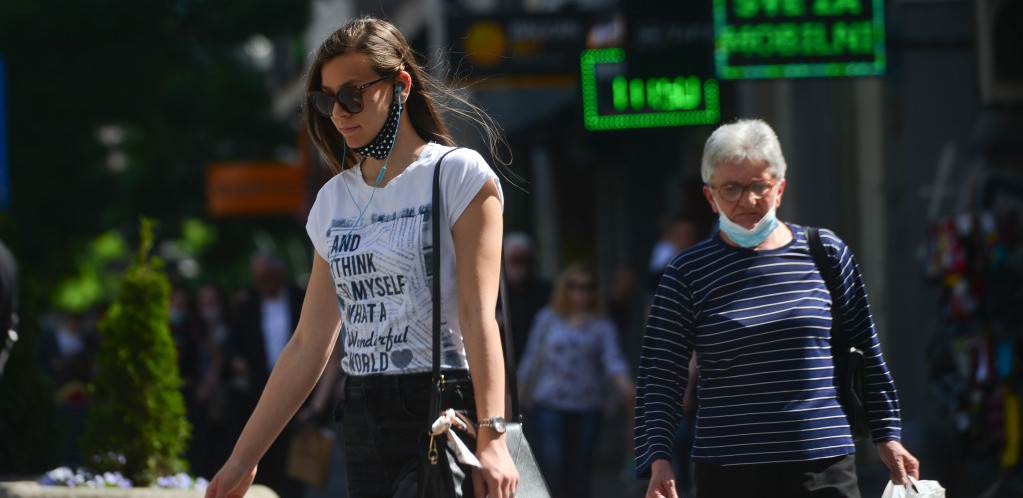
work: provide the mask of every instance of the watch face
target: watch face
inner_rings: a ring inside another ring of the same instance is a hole
[[[480,420],[480,427],[487,427],[491,428],[496,432],[500,434],[505,433],[506,429],[506,421],[501,417],[491,417]]]

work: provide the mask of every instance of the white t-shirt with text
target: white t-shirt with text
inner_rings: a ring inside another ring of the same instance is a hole
[[[341,366],[348,375],[399,374],[430,371],[432,367],[432,191],[433,173],[438,159],[451,148],[431,142],[408,168],[374,193],[374,187],[364,181],[358,167],[348,169],[329,180],[320,190],[310,212],[306,228],[317,253],[327,261],[336,291],[343,324],[342,340],[346,352]],[[451,228],[488,179],[493,179],[500,194],[500,181],[479,153],[462,147],[445,156],[440,176],[442,202],[440,245],[442,310],[441,315],[442,369],[464,369],[468,368],[458,317],[458,288],[453,238]],[[353,227],[364,208],[362,219]]]

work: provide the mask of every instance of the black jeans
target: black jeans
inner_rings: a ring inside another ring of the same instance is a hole
[[[750,465],[723,466],[694,461],[694,470],[697,498],[724,498],[742,496],[789,498],[860,498],[855,465],[855,455],[849,454],[842,456],[808,461]]]
[[[341,424],[345,450],[349,498],[389,498],[394,496],[399,486],[414,486],[417,449],[417,443],[432,422],[428,416],[431,373],[423,374],[358,376],[348,377],[345,388],[345,400],[339,407],[338,417]],[[453,408],[466,413],[476,420],[475,400],[471,382],[466,371],[446,371],[442,408]],[[470,489],[466,496],[473,496]]]

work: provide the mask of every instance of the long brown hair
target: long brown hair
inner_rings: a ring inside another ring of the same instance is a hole
[[[498,126],[488,114],[454,90],[447,87],[423,70],[404,36],[394,25],[386,21],[370,17],[362,17],[350,21],[327,37],[317,51],[307,76],[307,92],[303,107],[303,113],[313,142],[328,161],[332,172],[336,174],[355,165],[357,161],[354,152],[346,153],[346,145],[330,118],[316,113],[307,93],[322,89],[321,71],[324,65],[335,57],[357,51],[366,55],[373,70],[380,75],[397,74],[404,69],[411,75],[411,87],[405,106],[414,129],[423,139],[449,146],[456,145],[446,125],[442,120],[440,111],[451,113],[473,122],[481,128],[490,154],[494,161],[506,166],[510,163],[499,152],[498,148],[510,149]]]

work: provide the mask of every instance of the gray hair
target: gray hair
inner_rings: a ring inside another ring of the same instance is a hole
[[[747,160],[764,161],[768,164],[768,170],[778,180],[785,179],[786,163],[776,133],[767,123],[759,119],[740,119],[733,123],[722,125],[713,132],[705,144],[701,165],[701,174],[703,182],[708,185],[718,166],[727,162]]]
[[[521,232],[511,232],[506,235],[503,242],[505,252],[507,253],[514,249],[518,249],[520,248],[529,251],[531,254],[533,250],[533,245],[532,238],[527,233]]]

